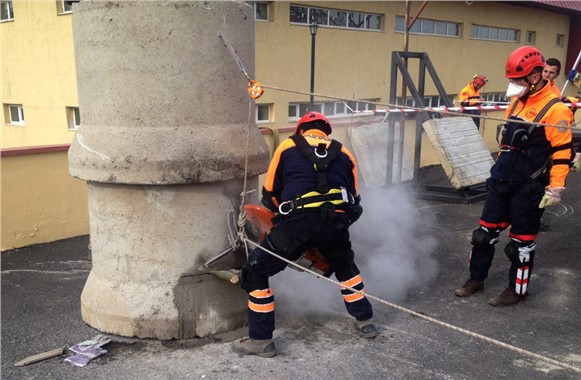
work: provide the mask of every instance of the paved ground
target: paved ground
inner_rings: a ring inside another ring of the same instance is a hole
[[[232,379],[266,378],[276,379],[580,379],[581,374],[426,321],[372,300],[382,335],[373,340],[362,340],[355,335],[335,287],[295,271],[287,270],[273,279],[272,283],[277,299],[277,329],[275,333],[280,355],[271,359],[238,356],[230,351],[230,342],[246,333],[243,329],[211,338],[182,341],[140,340],[113,336],[106,355],[81,368],[63,362],[64,356],[23,367],[14,367],[13,363],[27,356],[76,343],[90,338],[99,333],[80,319],[80,294],[91,267],[86,236],[2,253],[2,295],[1,308],[2,356],[2,379]],[[552,230],[540,236],[530,295],[524,303],[500,310],[487,305],[486,300],[502,291],[506,284],[508,261],[502,251],[507,236],[501,242],[484,292],[467,299],[455,297],[452,290],[466,280],[470,235],[478,219],[483,204],[456,204],[410,200],[403,192],[369,193],[364,198],[366,210],[363,219],[354,226],[353,234],[357,257],[369,293],[441,321],[581,369],[581,264],[579,247],[581,224],[581,174],[571,176],[565,202],[546,214]]]

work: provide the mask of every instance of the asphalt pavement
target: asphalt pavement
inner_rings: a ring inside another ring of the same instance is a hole
[[[80,296],[91,266],[87,235],[5,252],[1,256],[1,379],[296,379],[581,379],[581,273],[580,246],[581,174],[571,174],[567,184],[567,191],[563,203],[548,210],[544,215],[551,228],[539,236],[535,267],[526,301],[507,308],[493,308],[486,301],[506,288],[509,261],[502,252],[507,240],[504,232],[484,291],[468,298],[455,297],[453,290],[466,280],[470,236],[478,221],[483,203],[459,204],[412,199],[408,191],[371,192],[363,197],[366,213],[351,230],[357,262],[361,269],[368,293],[386,302],[372,301],[381,335],[371,341],[359,338],[343,308],[338,289],[305,273],[287,270],[272,279],[271,284],[277,298],[277,328],[275,338],[280,354],[270,359],[242,356],[231,352],[230,342],[246,334],[245,328],[208,338],[167,341],[131,338],[108,335],[112,341],[104,347],[108,352],[81,368],[63,361],[67,354],[22,367],[15,367],[14,363],[29,356],[88,340],[100,333],[82,321],[80,313]],[[434,318],[438,324],[417,315]]]

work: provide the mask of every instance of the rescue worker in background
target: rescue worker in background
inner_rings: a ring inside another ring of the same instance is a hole
[[[544,79],[550,82],[552,92],[557,96],[565,103],[580,103],[580,97],[566,97],[562,96],[561,92],[554,82],[560,76],[561,64],[559,60],[555,58],[550,58],[546,60],[543,70],[543,79]],[[573,137],[573,146],[576,153],[573,163],[572,169],[577,172],[581,171],[581,139]],[[574,115],[578,107],[571,107],[572,112]]]
[[[562,96],[561,92],[555,83],[555,79],[559,77],[561,68],[561,64],[559,60],[555,58],[550,58],[545,61],[545,66],[543,69],[543,79],[549,81],[551,88],[552,92],[561,99],[564,103],[580,103],[580,97],[568,97]],[[572,107],[573,115],[578,107]]]
[[[461,91],[458,96],[460,103],[461,107],[471,107],[480,105],[484,100],[480,95],[480,89],[485,86],[488,81],[485,76],[481,75],[475,75],[472,81],[467,84]],[[473,115],[480,115],[481,111],[477,109],[473,110],[464,110],[463,113]],[[479,130],[480,122],[480,118],[476,116],[473,120]]]
[[[507,97],[513,97],[506,113],[507,123],[502,137],[499,155],[491,170],[491,176],[487,181],[489,189],[478,228],[472,234],[472,249],[469,266],[470,278],[463,286],[454,291],[457,296],[466,297],[483,290],[494,255],[500,232],[510,227],[510,241],[503,250],[511,262],[508,279],[508,288],[499,295],[489,300],[491,306],[506,306],[516,304],[527,296],[530,277],[532,272],[536,247],[535,241],[539,232],[540,220],[545,207],[558,204],[565,189],[565,183],[572,157],[571,137],[572,113],[551,90],[549,82],[541,77],[545,61],[540,51],[532,46],[524,46],[517,49],[509,56],[505,66],[506,76],[509,80]]]
[[[262,193],[262,203],[277,214],[275,226],[260,245],[291,261],[297,260],[306,249],[317,248],[326,258],[339,281],[345,286],[364,292],[364,286],[360,272],[355,264],[348,231],[349,226],[358,219],[362,212],[358,190],[358,178],[355,159],[351,152],[339,142],[328,137],[332,131],[331,124],[325,116],[317,112],[307,112],[298,123],[294,134],[278,146],[269,165]],[[242,287],[249,293],[248,309],[249,337],[232,342],[232,350],[240,354],[268,357],[276,355],[277,351],[272,338],[275,327],[274,296],[269,284],[269,278],[284,269],[288,264],[257,247],[248,256],[248,265],[241,270]],[[348,314],[355,318],[354,325],[363,338],[373,338],[378,335],[378,330],[371,320],[373,313],[371,305],[365,296],[343,287],[341,291]]]
[[[546,60],[545,65],[542,72],[543,79],[548,81],[551,90],[557,97],[561,98],[561,91],[557,87],[555,83],[555,79],[560,75],[561,65],[560,61],[554,58],[550,58]]]

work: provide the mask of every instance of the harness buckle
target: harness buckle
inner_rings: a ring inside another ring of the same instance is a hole
[[[294,208],[294,204],[293,200],[290,200],[283,202],[280,204],[278,209],[280,214],[283,215],[288,215]],[[285,211],[284,209],[287,205],[288,206],[288,210]]]
[[[325,144],[321,143],[316,147],[314,148],[314,152],[317,157],[320,158],[326,158],[328,154],[328,151]],[[323,153],[318,153],[321,152]]]
[[[351,205],[355,203],[355,197],[350,193],[349,193],[345,187],[342,187],[340,188],[341,192],[342,200],[346,203]]]

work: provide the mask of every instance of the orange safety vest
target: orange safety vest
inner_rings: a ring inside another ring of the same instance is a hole
[[[563,128],[550,126],[544,127],[545,137],[553,149],[552,158],[554,164],[551,169],[550,174],[550,187],[564,187],[566,178],[569,172],[569,165],[564,162],[572,160],[572,149],[562,149],[571,146],[572,134],[570,127],[573,123],[573,115],[570,109],[562,102],[558,102],[557,104],[553,105],[539,122],[539,124],[561,125]],[[547,103],[556,97],[552,90],[551,86],[547,84],[539,92],[532,94],[526,99],[524,103],[518,98],[513,98],[509,107],[507,108],[505,116],[507,120],[512,116],[517,116],[531,123]]]

